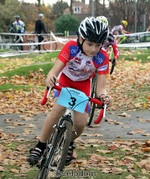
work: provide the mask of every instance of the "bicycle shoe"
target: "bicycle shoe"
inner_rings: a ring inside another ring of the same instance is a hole
[[[67,157],[65,166],[66,165],[67,167],[72,161],[73,159],[74,161],[75,157],[73,157],[73,151],[75,148],[75,146],[73,144],[69,146]]]
[[[36,165],[41,157],[43,153],[44,152],[40,149],[36,147],[35,148],[30,150],[29,152],[30,154],[27,158],[27,162],[32,166]]]

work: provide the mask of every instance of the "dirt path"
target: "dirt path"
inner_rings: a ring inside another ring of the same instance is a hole
[[[111,112],[107,112],[106,116],[107,118],[102,120],[102,121],[99,125],[95,125],[93,123],[91,128],[86,128],[82,136],[84,138],[98,138],[104,140],[128,139],[134,139],[145,140],[150,138],[150,132],[149,128],[150,122],[150,111],[146,110],[146,111],[124,112],[124,113],[117,111]],[[34,140],[40,135],[41,127],[46,116],[47,115],[43,113],[36,116],[31,117],[27,117],[23,114],[10,114],[0,115],[0,124],[1,128],[0,131],[1,131],[7,134],[9,133],[13,133],[18,138],[22,138],[26,140]]]

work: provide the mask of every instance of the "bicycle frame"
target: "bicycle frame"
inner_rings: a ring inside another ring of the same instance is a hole
[[[25,34],[19,33],[14,33],[12,37],[13,37],[13,44],[11,44],[10,48],[12,48],[14,50],[20,51],[21,49],[21,52],[24,48],[23,44],[24,40],[24,38]]]

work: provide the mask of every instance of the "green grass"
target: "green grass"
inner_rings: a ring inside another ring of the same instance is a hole
[[[145,158],[144,155],[144,154],[133,155],[133,153],[128,153],[128,150],[127,150],[120,148],[119,148],[116,150],[106,154],[107,153],[100,153],[96,151],[101,150],[109,150],[108,146],[103,146],[105,145],[100,146],[96,145],[96,147],[92,145],[93,146],[87,146],[85,150],[87,152],[83,152],[83,150],[76,150],[77,154],[78,154],[78,158],[82,161],[83,160],[88,160],[91,154],[97,154],[103,157],[105,157],[109,159],[113,158],[115,159],[114,161],[118,160],[119,161],[123,160],[126,156],[133,157],[139,161]],[[103,168],[99,167],[96,167],[96,164],[95,167],[91,167],[90,169],[85,169],[85,173],[92,174],[96,174],[96,176],[94,175],[93,179],[125,179],[128,175],[132,174],[135,178],[141,177],[141,169],[137,166],[135,164],[134,168],[135,172],[133,173],[131,173],[127,171],[125,171],[120,174],[106,173],[104,173],[100,170]],[[123,165],[124,166],[115,166],[114,162],[110,160],[112,164],[112,167],[120,168],[125,169],[127,169],[127,167]],[[135,146],[136,147],[132,147],[134,153],[135,150],[136,152],[137,147]],[[81,170],[77,169],[76,171],[77,173],[81,173]],[[148,177],[148,175],[143,175],[146,177]],[[67,177],[62,177],[65,179],[67,179]],[[91,179],[91,177],[86,177],[89,179]],[[70,170],[69,170],[70,172],[72,171]],[[71,179],[71,177],[69,178]]]
[[[6,83],[8,84],[4,84],[0,85],[0,91],[4,91],[3,92],[11,90],[22,90],[23,89],[25,91],[29,91],[29,90],[32,86],[18,85],[17,86],[10,83]]]
[[[1,74],[0,73],[0,77],[7,76],[9,78],[10,78],[15,75],[22,76],[30,76],[28,75],[32,72],[38,71],[40,68],[43,69],[43,72],[40,72],[46,75],[52,67],[53,65],[53,63],[43,63],[45,64],[39,63],[41,64],[34,64],[27,66],[23,66],[19,68],[13,70],[7,71]]]
[[[7,165],[4,167],[8,169],[4,172],[1,172],[0,175],[0,179],[36,179],[38,174],[38,170],[37,167],[32,167],[30,171],[24,174],[13,174],[9,171],[12,169],[19,169],[19,167],[15,167],[12,165]]]
[[[119,60],[123,59],[121,60],[134,61],[139,61],[139,60],[143,63],[145,63],[150,62],[150,49],[133,49],[135,50],[127,49],[121,49],[120,47],[120,53]],[[128,53],[129,52],[131,53]]]
[[[62,179],[80,179],[84,178],[89,179],[124,179],[128,176],[131,175],[135,177],[136,178],[147,177],[148,179],[148,173],[144,174],[140,171],[143,169],[139,167],[136,163],[146,159],[146,154],[141,152],[139,149],[139,145],[135,143],[129,148],[133,149],[129,151],[128,147],[122,145],[114,150],[109,150],[110,142],[106,143],[100,145],[96,144],[88,145],[84,145],[85,150],[82,150],[76,146],[77,160],[83,161],[88,160],[92,154],[97,154],[102,157],[106,158],[106,162],[102,161],[103,165],[105,163],[106,165],[102,167],[98,166],[101,162],[96,163],[93,165],[86,165],[82,164],[81,166],[76,165],[75,167],[66,167]],[[30,147],[33,146],[33,142],[18,142],[14,140],[14,141],[7,143],[1,143],[5,148],[6,151],[12,153],[17,154],[17,155],[16,159],[8,158],[8,162],[10,159],[10,161],[14,160],[14,164],[14,165],[7,163],[9,164],[3,164],[3,160],[2,162],[2,166],[6,168],[4,172],[0,172],[0,178],[3,179],[21,179],[19,178],[28,179],[32,179],[37,178],[38,171],[37,167],[29,167],[28,170],[22,171],[22,173],[12,173],[11,171],[15,169],[18,170],[21,166],[21,162],[19,166],[15,160],[22,159],[22,156],[27,156],[28,152],[28,148],[32,148]],[[123,171],[119,174],[110,173],[106,173],[102,172],[103,167],[105,168],[109,166],[117,168],[120,168],[127,171]],[[127,163],[126,165],[116,164],[116,161],[120,162],[125,160],[126,158],[124,157],[129,157],[129,161],[127,158]],[[24,148],[25,152],[21,151],[18,152],[18,147],[20,148],[22,145],[27,147]],[[128,167],[132,165],[133,172],[128,172]],[[22,165],[23,164],[25,168],[29,165],[23,161]],[[111,151],[108,153],[99,152],[99,149],[100,150],[105,151]],[[134,160],[130,160],[130,157],[135,158],[135,162]],[[107,161],[109,162],[109,165],[107,165]]]
[[[47,75],[54,63],[50,61],[53,59],[56,59],[58,52],[54,52],[52,53],[46,53],[40,56],[38,56],[34,54],[32,54],[25,56],[15,58],[14,57],[9,59],[11,62],[10,67],[4,72],[0,73],[0,77],[7,77],[8,79],[8,80],[12,77],[16,75],[19,76],[26,76],[28,77],[30,73],[32,73],[36,72],[40,69],[43,69],[39,71],[42,74]],[[19,90],[29,91],[32,86],[24,85],[15,85],[10,83],[0,84],[0,91]],[[8,63],[8,58],[5,60],[1,60],[0,69],[7,67]],[[30,59],[31,58],[31,63],[29,64],[25,62]],[[24,60],[23,64],[18,64],[19,62],[17,61],[21,61],[21,63],[23,59]],[[14,68],[12,69],[8,69],[12,67]]]
[[[38,54],[34,53],[32,53],[23,55],[6,57],[4,58],[5,57],[0,57],[0,59],[4,59],[7,58],[12,59],[17,58],[21,59],[28,58],[35,60],[36,59],[44,59],[44,61],[48,61],[52,58],[56,58],[59,52],[58,51],[54,52],[56,51],[49,53]],[[0,52],[4,52],[4,50],[0,50]]]

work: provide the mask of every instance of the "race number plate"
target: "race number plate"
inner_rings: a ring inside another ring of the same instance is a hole
[[[73,110],[77,111],[81,113],[84,113],[86,106],[89,100],[89,98],[85,95],[86,94],[78,90],[71,88],[65,88],[63,87],[58,98],[57,103],[60,105]]]

